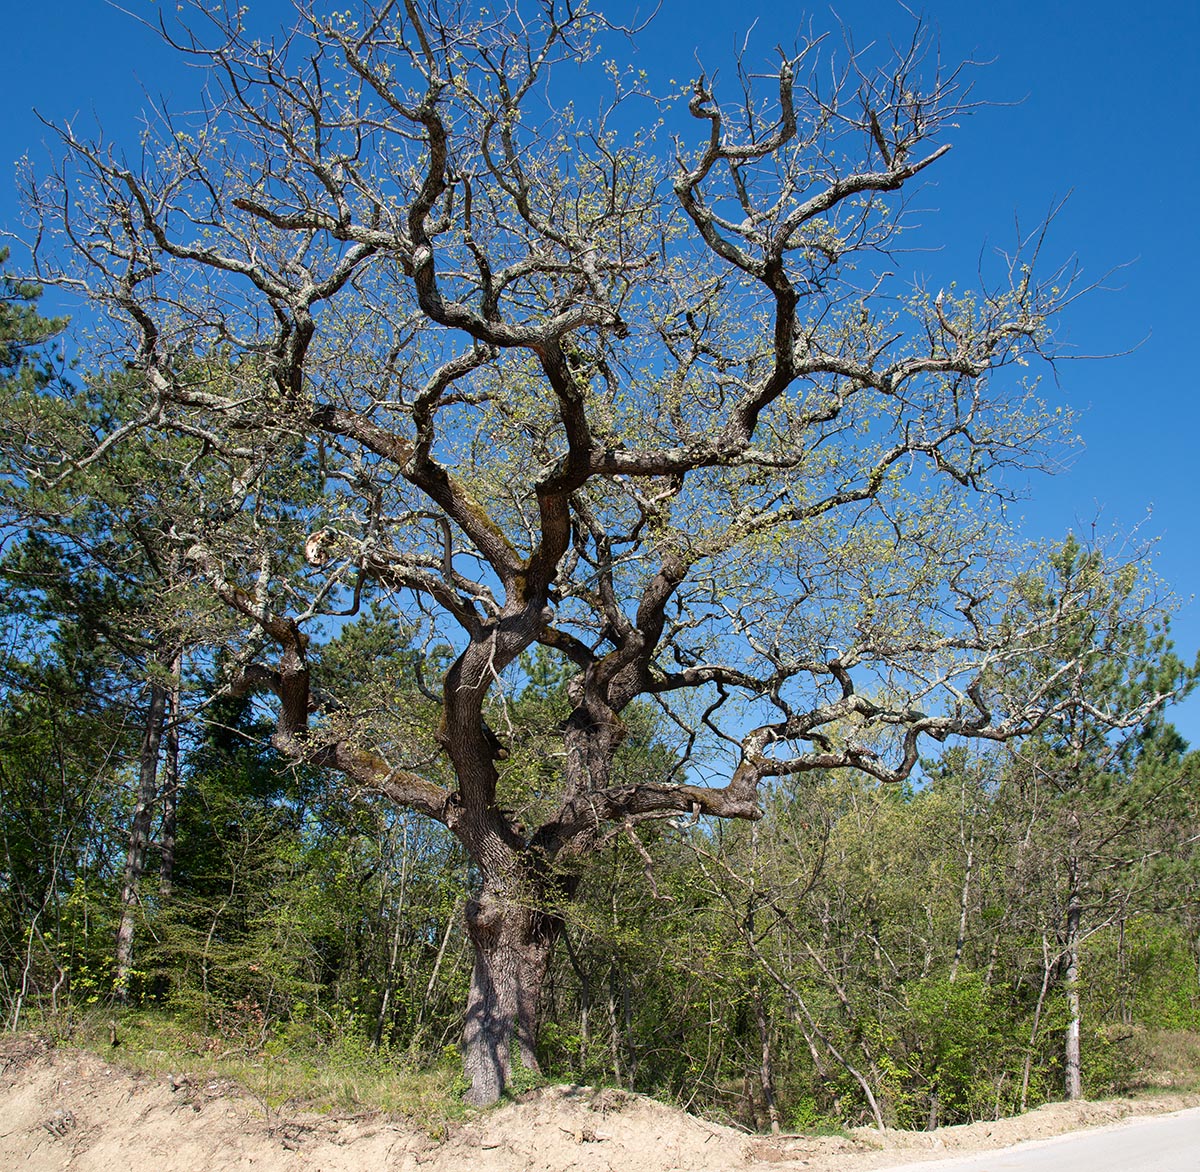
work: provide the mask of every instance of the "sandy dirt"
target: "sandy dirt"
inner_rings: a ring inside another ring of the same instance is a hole
[[[753,1136],[694,1117],[644,1097],[608,1090],[560,1086],[546,1087],[454,1127],[437,1141],[409,1122],[377,1116],[338,1117],[273,1110],[229,1084],[133,1074],[90,1053],[50,1049],[31,1038],[7,1040],[0,1048],[0,1168],[33,1172],[125,1172],[137,1166],[169,1172],[219,1172],[236,1169],[272,1172],[455,1172],[673,1172],[803,1168],[810,1172],[865,1172],[911,1161],[993,1148],[1116,1121],[1131,1114],[1149,1114],[1200,1105],[1200,1094],[1047,1106],[1018,1118],[915,1133],[859,1129],[845,1137]]]

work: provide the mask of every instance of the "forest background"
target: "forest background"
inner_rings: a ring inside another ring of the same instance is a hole
[[[1164,610],[1136,576],[1113,575],[1090,549],[1068,541],[1047,562],[1046,587],[1080,588],[1118,636],[1087,681],[1092,708],[1146,719],[1050,724],[1012,748],[927,757],[917,781],[883,786],[859,773],[831,770],[781,779],[763,797],[764,821],[750,825],[676,819],[606,839],[568,912],[544,989],[539,1061],[553,1075],[628,1085],[767,1128],[877,1119],[917,1127],[1021,1108],[1071,1089],[1070,1034],[1082,1033],[1082,1084],[1091,1094],[1122,1085],[1147,1058],[1147,1030],[1195,1031],[1198,1013],[1193,761],[1164,716],[1159,697],[1187,690],[1191,678],[1160,637]],[[147,470],[119,468],[64,529],[9,535],[3,777],[5,1010],[8,1023],[67,1022],[116,998],[121,1025],[162,1009],[226,1047],[279,1056],[317,1050],[426,1068],[454,1049],[471,973],[462,909],[478,877],[460,843],[436,825],[379,800],[359,799],[303,763],[284,770],[270,745],[270,715],[228,686],[219,648],[237,646],[236,633],[203,631],[209,650],[156,663],[162,637],[146,621],[158,585],[110,572],[112,547],[130,539],[104,529]],[[378,610],[329,632],[321,668],[343,684],[342,702],[369,704],[378,679],[355,682],[361,663],[384,676],[417,739],[434,742],[439,718],[421,676],[455,648],[417,643],[411,626]],[[537,791],[554,759],[546,734],[570,716],[569,672],[543,650],[520,658],[502,710],[489,713],[506,741],[499,768],[510,799]],[[60,324],[35,317],[36,288],[10,282],[4,302],[6,396],[17,405],[88,377],[61,367]],[[652,706],[630,708],[620,769],[628,776],[668,775],[680,768],[679,742]]]

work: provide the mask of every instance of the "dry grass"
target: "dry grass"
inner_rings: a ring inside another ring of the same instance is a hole
[[[1128,1085],[1131,1093],[1158,1093],[1166,1089],[1183,1092],[1200,1091],[1200,1031],[1180,1030],[1154,1030],[1133,1026],[1121,1043],[1134,1069]]]

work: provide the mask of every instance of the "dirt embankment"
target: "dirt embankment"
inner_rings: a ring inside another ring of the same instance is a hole
[[[335,1117],[272,1109],[229,1084],[131,1074],[88,1053],[48,1049],[29,1038],[0,1046],[0,1167],[27,1172],[124,1172],[145,1165],[168,1172],[369,1172],[568,1172],[663,1172],[802,1167],[808,1172],[865,1172],[904,1162],[997,1147],[1115,1121],[1133,1113],[1146,1114],[1200,1105],[1200,1095],[1047,1106],[1015,1119],[944,1128],[932,1133],[856,1131],[845,1137],[757,1137],[701,1120],[649,1099],[612,1090],[557,1086],[545,1088],[453,1128],[439,1141],[410,1124],[381,1117]]]

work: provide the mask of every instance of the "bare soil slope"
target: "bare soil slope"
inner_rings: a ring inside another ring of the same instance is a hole
[[[376,1116],[337,1117],[272,1110],[230,1084],[134,1075],[89,1053],[50,1049],[27,1037],[0,1045],[0,1168],[36,1172],[124,1172],[139,1165],[169,1172],[221,1172],[234,1169],[274,1172],[460,1172],[670,1172],[804,1167],[808,1172],[864,1172],[908,1161],[997,1147],[1144,1114],[1200,1105],[1200,1095],[1047,1106],[1016,1119],[945,1128],[932,1133],[857,1131],[846,1137],[756,1137],[704,1121],[646,1098],[610,1090],[558,1086],[541,1089],[453,1128],[445,1138],[436,1141],[411,1124]]]

